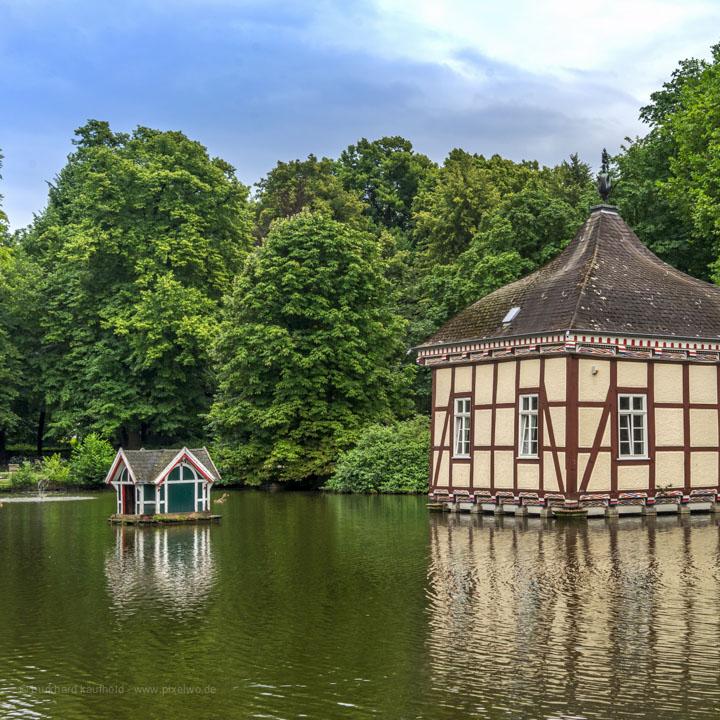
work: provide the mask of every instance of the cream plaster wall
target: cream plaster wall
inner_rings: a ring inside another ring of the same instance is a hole
[[[565,435],[566,411],[564,407],[550,407],[549,410],[556,446],[560,447],[564,447],[565,443]],[[549,444],[549,437],[547,428],[544,428],[545,438],[545,442]]]
[[[550,402],[566,401],[566,360],[563,356],[562,358],[546,358],[545,363],[544,382],[546,390],[547,398]]]
[[[619,361],[617,364],[617,386],[624,387],[643,388],[647,387],[647,362],[641,362]]]
[[[691,487],[700,487],[717,486],[718,482],[718,454],[715,452],[693,452],[691,455],[691,479],[690,483]]]
[[[476,451],[474,454],[474,474],[473,483],[475,487],[483,489],[490,487],[490,469],[491,451]]]
[[[684,442],[683,411],[678,408],[655,408],[655,437],[657,446],[682,446]]]
[[[520,387],[523,388],[538,387],[540,382],[540,359],[529,359],[520,361]]]
[[[447,430],[445,438],[443,438],[443,431],[445,420],[447,413],[443,411],[436,411],[434,414],[434,444],[437,445],[448,444],[450,432]]]
[[[578,489],[579,489],[590,457],[590,453],[578,453],[577,474],[577,479]]]
[[[503,489],[513,489],[513,475],[514,453],[510,451],[496,451],[494,461],[494,483],[496,488]]]
[[[663,487],[670,487],[674,489],[678,489],[684,487],[684,453],[679,451],[672,451],[668,452],[656,452],[656,461],[655,482],[656,488]]]
[[[689,398],[691,403],[717,403],[717,370],[715,366],[695,365],[689,365]]]
[[[472,366],[460,366],[455,368],[455,393],[470,393],[472,389]]]
[[[606,398],[610,381],[610,362],[596,359],[579,359],[579,401],[604,401]],[[597,369],[597,373],[593,376],[592,371],[593,366]]]
[[[656,363],[654,366],[654,396],[656,402],[682,402],[683,396],[682,366],[678,364],[662,363]]]
[[[452,373],[452,368],[440,368],[435,370],[435,400],[436,406],[447,406],[449,399],[451,389]]]
[[[465,488],[470,486],[470,462],[464,463],[452,463],[452,487]]]
[[[485,363],[476,365],[475,378],[475,402],[478,404],[488,404],[492,403],[493,374],[494,370],[494,364],[490,363]]]
[[[516,361],[498,362],[497,365],[498,380],[497,387],[497,402],[502,403],[515,402],[515,385]]]
[[[551,452],[545,452],[543,460],[544,464],[543,469],[544,473],[543,480],[544,492],[559,492],[559,487],[557,475]],[[564,459],[561,459],[561,468],[563,467]]]
[[[611,452],[599,452],[597,456],[587,488],[587,492],[609,492],[611,488]],[[583,476],[579,474],[578,479],[579,484]]]
[[[580,447],[590,447],[593,445],[603,411],[603,408],[588,408],[580,407],[578,410],[578,441]],[[610,440],[609,435],[608,421],[603,434],[602,445],[609,445]]]
[[[717,410],[703,409],[690,409],[690,442],[692,447],[705,446],[718,446],[718,415]]]
[[[618,491],[641,490],[647,490],[649,485],[649,468],[647,464],[634,464],[622,465],[618,467]]]
[[[516,413],[514,408],[499,408],[496,410],[495,431],[495,445],[501,445],[514,446],[515,438],[515,421]]]
[[[491,445],[492,413],[491,409],[475,410],[474,425],[474,444],[487,446]]]
[[[440,463],[438,476],[437,477],[437,486],[444,487],[449,484],[449,451],[434,451],[435,459],[435,463],[434,468],[437,468],[437,463]]]
[[[521,490],[539,490],[539,467],[537,463],[527,464],[529,463],[519,463],[517,469],[518,488]]]

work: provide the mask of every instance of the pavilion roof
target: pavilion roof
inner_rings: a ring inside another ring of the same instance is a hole
[[[121,450],[137,483],[148,483],[155,482],[160,474],[182,450],[177,448],[175,449],[159,449]],[[220,475],[212,460],[208,451],[205,447],[197,449],[183,448],[188,452],[198,461],[218,480]]]
[[[663,262],[646,247],[624,221],[614,206],[600,205],[592,209],[589,217],[563,252],[536,272],[491,293],[465,309],[448,321],[419,347],[424,348],[456,342],[520,336],[550,332],[587,332],[692,339],[718,339],[720,335],[720,287],[694,278]],[[511,320],[504,322],[512,308],[519,308]]]

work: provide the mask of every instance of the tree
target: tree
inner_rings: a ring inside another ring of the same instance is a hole
[[[93,431],[132,446],[153,438],[170,441],[191,438],[202,431],[202,414],[208,409],[214,385],[209,359],[210,346],[217,331],[220,301],[251,245],[251,223],[246,188],[237,181],[233,169],[222,160],[209,158],[204,147],[178,132],[165,132],[139,127],[131,134],[113,133],[106,122],[92,121],[77,131],[76,148],[50,190],[48,207],[22,239],[23,246],[42,268],[45,306],[41,319],[44,393],[52,415],[51,429],[56,436]]]
[[[7,242],[9,234],[9,225],[7,216],[2,208],[3,197],[0,193],[0,246]],[[0,151],[0,170],[2,169],[3,155]],[[2,179],[2,175],[0,173],[0,180]]]
[[[456,148],[450,152],[443,165],[435,175],[432,182],[426,183],[419,193],[413,206],[414,236],[415,244],[424,249],[435,262],[449,263],[467,249],[472,239],[482,227],[483,222],[506,198],[519,192],[531,179],[538,177],[539,169],[537,163],[516,163],[495,155],[489,159]]]
[[[399,359],[403,352],[403,321],[391,311],[391,288],[384,275],[379,241],[371,235],[333,220],[322,213],[304,211],[289,219],[275,221],[264,243],[250,255],[228,301],[216,349],[218,380],[218,392],[210,417],[226,472],[252,485],[268,481],[318,482],[331,474],[338,452],[351,444],[360,427],[369,422],[387,422],[407,410],[405,396],[412,368],[399,369]]]
[[[20,391],[22,370],[22,361],[17,342],[21,329],[18,325],[18,308],[19,294],[18,269],[15,254],[10,246],[7,217],[2,209],[2,195],[0,195],[0,455],[4,453],[8,434],[18,424],[19,418],[16,412],[15,403]],[[3,157],[0,152],[0,170]]]
[[[366,212],[375,224],[381,227],[405,230],[409,229],[412,212],[412,205],[420,187],[433,171],[434,163],[424,155],[414,152],[411,142],[398,136],[371,141],[363,138],[342,152],[339,161],[339,174],[347,190],[358,193],[367,206]]]
[[[515,250],[519,256],[528,260],[531,267],[539,267],[557,255],[570,241],[584,221],[586,216],[570,205],[549,189],[538,178],[532,180],[518,192],[507,196],[484,220],[470,244],[475,246],[477,252],[484,248],[487,253],[497,254]]]
[[[675,152],[670,159],[670,177],[661,182],[662,188],[674,208],[690,222],[693,247],[709,247],[711,260],[709,265],[713,281],[720,284],[720,186],[718,182],[720,175],[720,137],[717,130],[720,124],[720,43],[713,48],[713,62],[707,65],[684,65],[691,68],[692,73],[682,81],[678,90],[679,98],[675,104],[669,103],[670,109],[663,119],[667,133],[673,139]],[[692,74],[694,68],[701,68],[697,77]]]
[[[17,325],[16,305],[18,298],[16,293],[17,281],[15,258],[9,247],[0,245],[0,454],[4,452],[8,433],[15,428],[19,420],[15,406],[21,385],[20,378],[22,374],[22,360],[15,340],[21,330]]]
[[[624,217],[643,241],[659,256],[676,267],[697,277],[709,280],[711,272],[710,266],[717,253],[711,236],[698,231],[693,218],[695,203],[692,192],[675,181],[676,169],[675,165],[684,136],[689,130],[677,118],[684,116],[695,92],[702,92],[703,79],[711,68],[706,62],[692,59],[682,61],[662,89],[651,94],[651,102],[640,110],[640,118],[651,128],[644,138],[626,139],[626,145],[614,159],[617,176],[612,202],[617,203]],[[707,131],[712,131],[713,126],[710,116],[703,121]],[[703,129],[695,128],[702,134]]]
[[[327,158],[318,159],[312,154],[305,160],[296,160],[288,162],[280,162],[257,185],[258,191],[256,201],[256,229],[259,236],[264,237],[267,233],[272,222],[277,219],[290,217],[305,209],[324,212],[339,222],[358,222],[364,212],[364,206],[357,193],[345,189],[338,175],[338,167],[336,162]]]

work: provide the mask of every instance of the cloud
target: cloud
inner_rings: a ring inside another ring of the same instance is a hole
[[[452,147],[554,164],[574,151],[593,162],[604,145],[614,151],[626,135],[641,132],[636,110],[684,56],[707,55],[719,14],[714,5],[694,0],[682,4],[651,0],[623,3],[613,0],[599,4],[520,0],[516,2],[363,0],[305,2],[245,0],[131,0],[111,6],[86,0],[65,2],[6,0],[0,7],[0,90],[4,111],[0,116],[0,146],[6,158],[0,188],[13,226],[22,226],[45,204],[46,184],[63,165],[74,129],[91,117],[106,119],[120,131],[139,125],[182,130],[235,165],[242,180],[252,184],[279,160],[314,154],[333,156],[360,136],[402,135],[440,162]]]

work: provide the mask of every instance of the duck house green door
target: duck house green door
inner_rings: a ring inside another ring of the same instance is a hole
[[[171,513],[190,512],[194,512],[195,507],[194,500],[195,482],[167,482],[168,504],[167,512]]]

